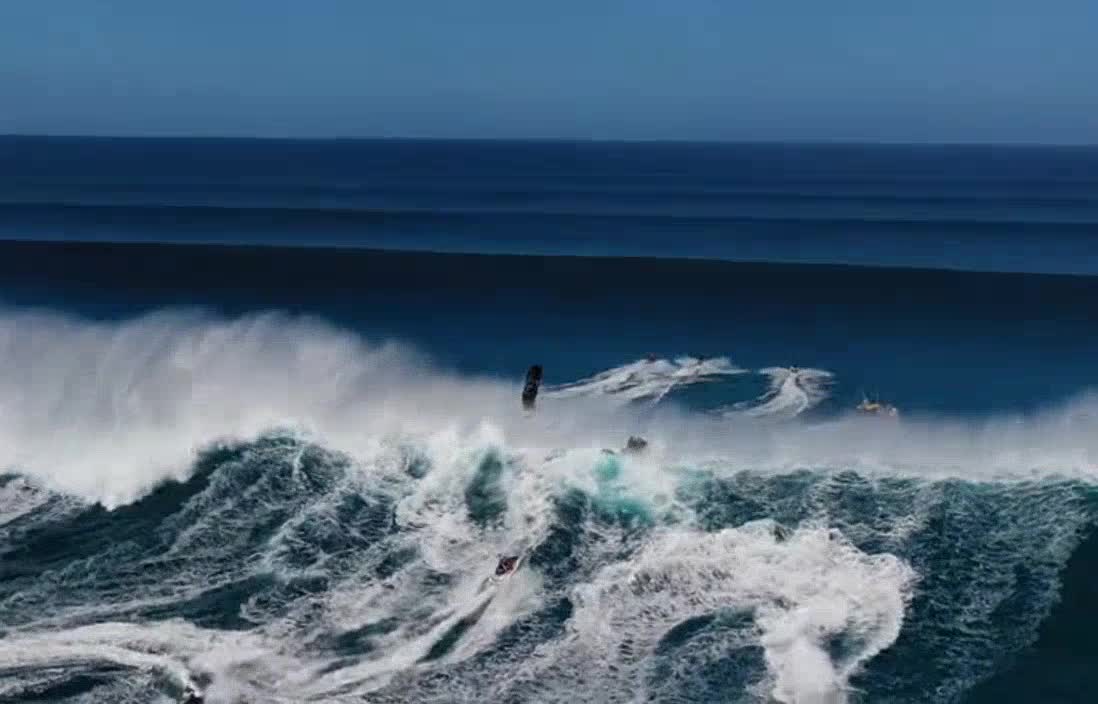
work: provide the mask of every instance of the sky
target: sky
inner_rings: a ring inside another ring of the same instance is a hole
[[[3,0],[0,4],[0,134],[149,135],[297,137],[387,137],[972,142],[1098,143],[1098,3],[1094,0],[921,0],[915,3],[874,0],[555,0],[549,3],[518,0],[204,0],[161,2],[140,0]]]

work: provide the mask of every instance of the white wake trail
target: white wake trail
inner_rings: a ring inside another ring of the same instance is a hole
[[[815,407],[826,398],[833,376],[829,371],[817,369],[793,369],[781,367],[769,367],[758,371],[769,378],[769,388],[765,393],[753,402],[724,412],[725,417],[733,418],[738,415],[761,418],[793,418]]]
[[[656,404],[676,388],[715,381],[721,378],[746,373],[725,357],[703,358],[684,356],[672,360],[652,358],[639,360],[603,371],[585,379],[549,387],[545,390],[544,395],[550,398],[571,398],[587,396],[606,396],[624,403],[646,400]]]

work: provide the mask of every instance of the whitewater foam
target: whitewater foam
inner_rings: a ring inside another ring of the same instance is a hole
[[[842,467],[930,476],[1032,477],[1051,473],[1090,479],[1098,475],[1098,399],[1088,395],[1037,416],[978,420],[907,419],[886,424],[874,419],[844,417],[818,424],[757,425],[747,419],[707,419],[672,405],[641,414],[596,397],[566,397],[579,389],[621,389],[621,384],[586,383],[549,394],[533,419],[516,412],[519,380],[463,378],[440,370],[410,347],[390,342],[374,344],[314,319],[272,313],[225,320],[194,311],[165,311],[119,322],[92,322],[51,313],[0,312],[0,466],[29,475],[51,486],[112,507],[131,502],[165,479],[189,477],[198,452],[220,441],[254,438],[276,427],[287,426],[332,448],[370,458],[385,443],[400,437],[454,446],[454,440],[493,428],[499,445],[545,455],[556,449],[618,447],[626,436],[638,431],[665,448],[668,461],[717,464],[760,471]],[[715,374],[740,373],[724,360],[693,361],[664,369],[662,363],[639,362],[640,369],[661,368],[656,380],[627,387],[650,395]],[[762,408],[804,410],[819,397],[812,385],[828,377],[808,370],[790,376],[773,372],[775,394]],[[621,377],[622,368],[608,372],[607,379]]]
[[[702,500],[682,489],[699,470],[673,467],[658,443],[650,456],[609,456],[594,448],[569,449],[547,460],[534,451],[511,452],[500,429],[488,423],[468,432],[438,432],[411,454],[403,441],[378,442],[369,458],[332,452],[297,434],[272,435],[217,453],[214,473],[190,485],[196,491],[154,525],[157,539],[142,546],[113,544],[23,585],[27,591],[1,603],[8,631],[0,649],[23,692],[39,671],[72,663],[116,663],[145,688],[133,700],[150,701],[160,672],[179,688],[186,677],[202,685],[212,703],[274,701],[482,701],[487,692],[506,692],[520,700],[616,702],[671,698],[686,683],[705,698],[696,681],[705,668],[734,662],[728,676],[745,690],[744,701],[839,702],[849,695],[852,679],[907,626],[916,568],[926,575],[934,600],[944,588],[933,571],[942,567],[902,555],[927,534],[926,515],[953,495],[923,481],[897,483],[918,491],[894,495],[891,481],[815,472],[802,479],[752,472],[702,472],[702,481],[721,489],[720,500]],[[1004,484],[1005,497],[1020,508],[995,514],[996,503],[952,507],[951,514],[995,519],[987,526],[960,526],[953,542],[980,534],[976,555],[994,555],[989,563],[964,559],[948,584],[966,597],[945,623],[914,626],[928,640],[947,637],[960,621],[982,629],[956,643],[987,670],[991,644],[1025,645],[1040,612],[1011,640],[984,624],[1009,595],[1002,586],[1017,564],[1040,564],[1038,602],[1047,606],[1055,596],[1057,570],[1071,551],[1083,514],[1072,512],[1071,492],[1052,484],[1046,497]],[[511,580],[484,590],[499,553],[518,544],[531,559]],[[194,606],[250,583],[254,593],[238,605],[225,604],[216,618]],[[753,502],[764,515],[785,515],[784,523],[736,518],[737,495]],[[1000,541],[998,525],[1016,525],[1022,533]],[[964,687],[975,675],[960,670],[949,686]],[[189,614],[190,623],[159,617],[173,610]],[[733,510],[714,527],[709,511]],[[990,541],[1008,552],[1000,554],[981,546]]]
[[[693,660],[726,657],[728,651],[762,647],[769,677],[756,683],[778,702],[844,702],[849,678],[872,657],[897,639],[915,576],[909,565],[890,555],[868,555],[855,548],[837,531],[807,525],[787,534],[771,521],[763,520],[712,533],[673,529],[659,530],[637,553],[599,570],[592,581],[573,588],[571,597],[576,606],[567,638],[542,647],[526,677],[553,679],[560,688],[551,692],[543,685],[539,700],[604,702],[641,700],[662,694],[665,683],[653,674],[661,670],[661,652],[674,626],[695,620],[744,616],[743,626],[726,633],[716,643],[693,655]],[[845,644],[833,654],[835,641]]]

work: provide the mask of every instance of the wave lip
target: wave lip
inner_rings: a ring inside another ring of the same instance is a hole
[[[842,416],[809,426],[792,418],[824,400],[832,375],[822,370],[763,369],[772,378],[768,393],[730,419],[657,403],[677,388],[731,378],[746,373],[725,358],[636,361],[570,384],[547,388],[537,414],[529,419],[518,411],[520,380],[463,377],[440,370],[410,347],[392,342],[375,344],[314,318],[269,313],[225,319],[190,310],[167,310],[120,322],[93,322],[48,312],[0,310],[0,469],[26,474],[40,484],[113,507],[134,501],[163,480],[189,477],[198,451],[224,441],[249,440],[276,428],[291,428],[351,456],[369,456],[390,437],[469,436],[488,423],[507,445],[544,456],[557,449],[620,447],[629,435],[642,433],[665,461],[713,461],[732,470],[787,471],[792,468],[849,468],[923,476],[1001,477],[1074,476],[1093,481],[1098,473],[1098,397],[1084,395],[1064,405],[1031,416],[978,419],[904,418],[885,427],[871,419]],[[792,421],[780,424],[753,422],[773,416]]]
[[[195,311],[164,311],[121,322],[95,323],[51,313],[0,312],[0,354],[6,362],[0,372],[0,466],[41,477],[56,488],[113,506],[130,502],[164,479],[186,478],[198,451],[222,440],[251,439],[270,429],[288,425],[361,446],[389,431],[435,431],[448,424],[448,410],[479,394],[487,409],[507,396],[505,385],[453,380],[439,373],[426,380],[415,372],[424,365],[414,352],[396,343],[373,345],[317,320],[270,313],[224,321]],[[415,413],[417,402],[433,397],[436,404]]]

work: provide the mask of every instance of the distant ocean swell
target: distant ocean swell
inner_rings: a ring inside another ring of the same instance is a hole
[[[851,229],[891,233],[956,231],[967,236],[1002,239],[1053,229],[1060,235],[1071,239],[1094,233],[1098,227],[1088,213],[1074,218],[1055,202],[1046,204],[1048,211],[1021,217],[1000,209],[921,212],[918,201],[874,215],[862,198],[859,210],[811,211],[799,215],[779,214],[781,202],[759,204],[754,215],[741,207],[735,211],[706,213],[705,209],[665,207],[649,213],[637,206],[596,203],[590,209],[572,203],[562,207],[500,203],[493,198],[482,204],[455,204],[449,207],[432,202],[431,207],[344,204],[291,206],[204,203],[196,205],[148,203],[15,202],[0,203],[0,221],[10,238],[18,227],[38,229],[65,228],[69,235],[99,226],[111,225],[122,235],[135,227],[154,227],[161,237],[168,235],[171,227],[211,228],[208,234],[235,232],[237,237],[250,239],[249,233],[267,228],[270,237],[284,229],[310,227],[340,235],[342,227],[386,226],[437,227],[441,225],[489,227],[506,227],[518,224],[568,237],[569,231],[606,233],[609,226],[622,225],[635,229],[666,232],[680,226],[700,235],[707,230],[735,228],[744,234],[769,232],[791,237],[805,233],[840,234]]]
[[[123,321],[95,322],[47,311],[0,311],[0,467],[1,614],[0,701],[176,701],[186,683],[202,688],[209,702],[394,701],[783,701],[954,701],[1033,641],[1062,588],[1060,576],[1093,522],[1098,474],[1098,399],[1084,395],[1034,416],[982,418],[864,418],[844,412],[807,421],[803,414],[826,396],[827,371],[765,368],[761,396],[736,397],[747,372],[723,357],[642,360],[547,388],[537,414],[526,418],[518,407],[518,379],[473,378],[445,370],[406,344],[368,341],[320,320],[273,313],[231,318],[171,309]],[[725,397],[708,410],[676,403],[676,388],[728,386]],[[484,584],[500,554],[524,554],[523,568],[499,585]],[[652,443],[644,455],[609,454],[633,433]]]

